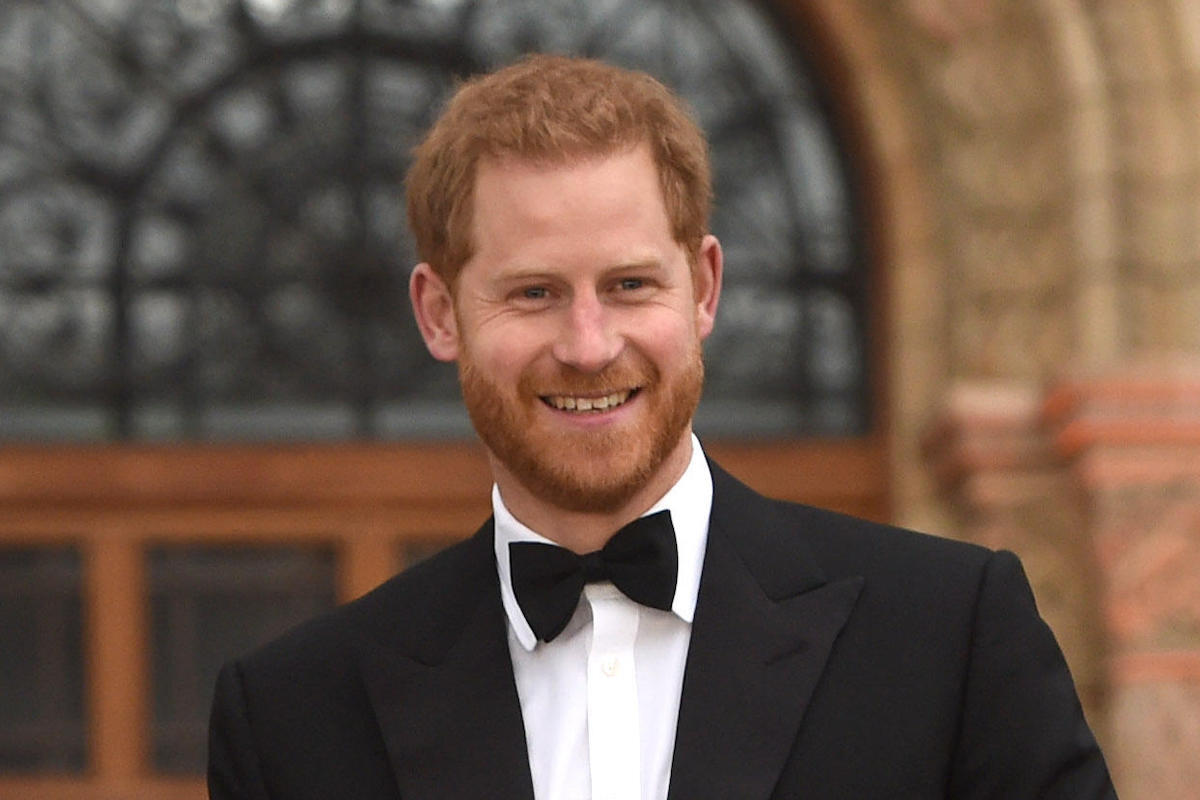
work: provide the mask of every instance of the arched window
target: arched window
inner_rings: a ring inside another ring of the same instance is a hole
[[[870,421],[865,353],[865,270],[850,181],[817,87],[802,57],[758,7],[743,0],[674,1],[490,0],[68,0],[51,4],[18,0],[0,8],[0,123],[0,438],[17,439],[174,441],[469,437],[452,368],[431,361],[416,335],[406,297],[407,274],[415,259],[402,221],[401,184],[411,149],[459,77],[496,67],[531,49],[587,54],[649,71],[675,87],[690,102],[711,139],[718,199],[712,226],[727,248],[727,279],[719,323],[707,347],[708,386],[698,428],[715,436],[861,435]]]

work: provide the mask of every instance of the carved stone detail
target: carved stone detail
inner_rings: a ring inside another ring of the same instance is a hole
[[[1200,752],[1200,492],[1200,360],[1131,364],[1101,373],[1064,377],[1045,393],[1029,386],[961,384],[951,393],[939,423],[927,440],[927,453],[949,500],[958,511],[962,536],[988,546],[1010,548],[1022,556],[1044,615],[1056,632],[1072,666],[1087,712],[1108,752],[1122,797],[1180,800],[1193,797],[1200,773],[1194,753]]]

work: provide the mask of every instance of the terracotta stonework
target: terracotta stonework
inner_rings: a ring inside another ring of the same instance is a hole
[[[895,521],[1015,550],[1023,557],[1043,610],[1061,639],[1090,713],[1110,753],[1123,799],[1184,800],[1200,796],[1200,654],[1200,174],[1200,4],[1189,0],[811,0],[783,0],[782,8],[804,8],[824,40],[821,59],[837,63],[837,95],[856,131],[855,161],[868,173],[883,310],[886,420]],[[934,434],[921,438],[939,408]],[[1164,360],[1185,353],[1192,361]]]
[[[964,384],[951,391],[944,414],[927,441],[927,454],[959,518],[961,535],[985,545],[1012,549],[1022,556],[1044,614],[1058,634],[1076,676],[1088,713],[1104,743],[1123,799],[1191,800],[1200,781],[1200,608],[1200,361],[1156,362],[1056,381],[1048,392],[1002,385]]]
[[[1200,780],[1200,647],[1200,362],[1170,363],[1157,362],[1085,379],[1065,381],[1050,393],[1047,407],[1058,455],[1086,496],[1089,533],[1102,576],[1101,603],[1109,639],[1108,670],[1111,696],[1110,723],[1114,736],[1110,756],[1114,770],[1124,783],[1125,799],[1170,800],[1195,797]]]
[[[992,548],[1014,550],[1022,559],[1042,613],[1056,633],[1070,665],[1090,721],[1103,739],[1107,683],[1103,660],[1104,645],[1096,595],[1098,584],[1081,504],[1073,501],[1073,488],[1042,423],[1042,396],[1033,386],[963,383],[951,389],[944,413],[926,440],[926,454],[953,509],[958,536]]]

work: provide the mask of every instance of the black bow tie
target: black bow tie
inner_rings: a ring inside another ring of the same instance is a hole
[[[640,604],[664,610],[670,609],[675,593],[678,564],[677,544],[669,512],[665,510],[633,521],[619,530],[601,550],[581,555],[556,545],[536,542],[511,542],[509,552],[513,591],[524,615],[538,639],[548,642],[554,639],[566,626],[573,614],[583,587],[588,583],[609,580],[626,595]]]

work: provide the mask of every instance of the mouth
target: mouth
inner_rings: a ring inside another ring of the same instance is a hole
[[[625,404],[641,390],[637,388],[617,391],[605,394],[592,396],[556,395],[545,395],[540,398],[545,404],[554,409],[571,413],[598,413],[607,411]]]

